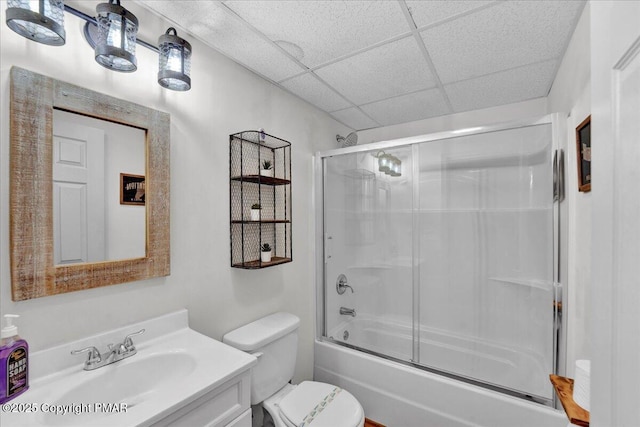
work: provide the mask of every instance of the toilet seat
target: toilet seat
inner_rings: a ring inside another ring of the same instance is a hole
[[[279,404],[279,412],[284,423],[290,427],[299,427],[307,417],[307,423],[305,427],[310,424],[310,427],[355,427],[362,426],[364,422],[364,412],[360,404],[353,395],[347,391],[333,385],[314,381],[304,381],[284,397]]]

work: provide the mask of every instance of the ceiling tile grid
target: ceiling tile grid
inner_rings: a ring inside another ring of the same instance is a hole
[[[331,89],[320,81],[313,75],[308,73],[293,78],[280,83],[283,87],[301,98],[315,105],[325,111],[329,112],[344,109],[353,105],[345,100]]]
[[[420,90],[434,87],[436,83],[414,37],[409,36],[403,39],[372,49],[349,58],[315,70],[316,74],[351,101],[358,105]]]
[[[433,24],[476,9],[484,7],[491,3],[497,3],[494,1],[468,0],[463,1],[449,0],[432,0],[428,1],[420,0],[415,1],[405,1],[414,22],[418,28]]]
[[[355,107],[351,107],[343,110],[332,112],[331,115],[339,121],[352,128],[353,129],[366,129],[378,127],[380,124],[376,122],[362,112],[359,108]]]
[[[282,40],[294,43],[302,48],[304,55],[300,61],[308,67],[313,67],[331,60],[372,45],[408,31],[404,17],[397,2],[379,0],[357,1],[329,1],[325,0],[303,1],[257,1],[242,0],[238,1],[225,1],[224,4],[273,41]]]
[[[360,106],[362,110],[380,124],[384,126],[402,123],[434,117],[446,114],[450,112],[440,89],[435,88],[430,90],[420,91]]]
[[[140,2],[172,22],[187,33],[276,84],[332,115],[335,119],[356,130],[389,125],[475,109],[486,108],[546,96],[586,0],[503,1],[475,0],[310,0],[230,1],[198,0],[174,2],[157,0]]]
[[[558,64],[557,59],[495,73],[447,85],[444,88],[455,111],[459,112],[485,108],[533,99],[547,96],[549,88],[549,83],[554,77]]]
[[[442,82],[446,84],[528,64],[560,57],[573,30],[572,24],[577,12],[583,4],[570,1],[513,1],[502,3],[425,30],[420,33]]]

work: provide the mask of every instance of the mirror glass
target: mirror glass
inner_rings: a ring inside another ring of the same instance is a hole
[[[145,146],[146,130],[59,110],[53,109],[53,211],[54,265],[140,258],[145,256]]]
[[[10,73],[10,150],[9,239],[12,300],[17,301],[170,275],[170,114],[12,66]]]

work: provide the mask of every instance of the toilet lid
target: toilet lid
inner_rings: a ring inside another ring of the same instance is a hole
[[[347,391],[333,385],[319,382],[306,381],[301,383],[293,390],[283,398],[279,405],[281,413],[288,423],[300,427],[358,427],[364,418],[364,412],[359,402]]]

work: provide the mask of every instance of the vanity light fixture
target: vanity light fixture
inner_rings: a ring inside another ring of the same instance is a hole
[[[171,27],[164,34],[160,36],[158,41],[159,49],[159,60],[158,83],[165,88],[178,91],[188,91],[191,87],[190,73],[192,48],[190,43],[178,36],[175,28]]]
[[[135,55],[135,50],[138,27],[138,19],[130,12],[120,5],[120,0],[110,0],[109,3],[102,3],[98,5],[96,9],[97,15],[96,19],[98,24],[98,37],[96,41],[95,52],[95,59],[101,65],[109,69],[122,72],[134,72],[137,68],[137,61]]]
[[[378,160],[378,170],[388,175],[395,177],[401,176],[401,161],[397,157],[387,154],[383,151],[379,151],[375,156]]]
[[[191,87],[190,75],[192,48],[190,43],[178,36],[175,28],[170,28],[159,39],[159,48],[137,37],[138,21],[135,15],[120,5],[120,0],[110,0],[106,3],[97,4],[95,18],[64,4],[63,0],[7,0],[6,23],[15,32],[34,41],[50,45],[64,45],[66,36],[64,28],[64,11],[85,21],[84,37],[94,50],[96,62],[108,69],[123,72],[132,72],[137,70],[137,62],[135,54],[136,43],[159,54],[158,83],[165,88],[178,91],[188,91]]]
[[[6,14],[6,22],[9,28],[15,32],[31,40],[41,43],[54,46],[60,46],[65,44],[64,13],[64,4],[62,0],[42,0],[36,1],[14,0],[8,0]]]

